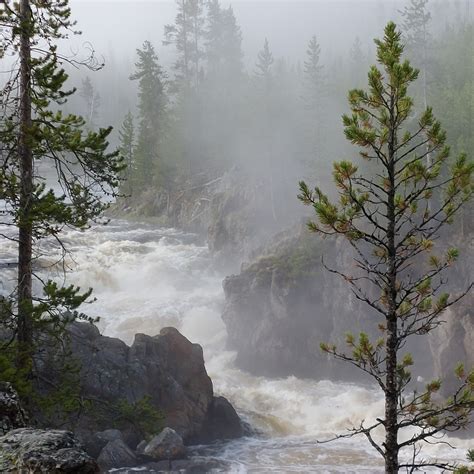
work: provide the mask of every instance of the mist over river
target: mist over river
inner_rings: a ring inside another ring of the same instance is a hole
[[[67,259],[67,281],[85,288],[93,287],[97,301],[82,308],[88,315],[100,317],[99,328],[106,335],[120,338],[131,344],[135,333],[158,334],[162,327],[175,326],[189,339],[202,345],[207,369],[214,385],[215,392],[228,398],[241,416],[255,431],[255,435],[231,442],[193,448],[193,455],[218,459],[228,462],[228,472],[374,473],[383,471],[382,462],[364,439],[357,438],[318,445],[317,440],[327,439],[364,420],[368,423],[382,413],[383,401],[376,389],[327,380],[318,381],[295,378],[271,379],[254,376],[239,370],[233,364],[235,353],[226,350],[226,331],[221,315],[224,298],[222,282],[225,275],[217,271],[205,244],[194,235],[171,229],[160,228],[151,224],[113,220],[106,226],[96,226],[85,232],[67,231],[63,240],[72,253]],[[463,461],[469,441],[450,439],[460,449],[454,450],[445,445],[425,448],[425,454]],[[48,258],[40,257],[36,263],[46,273],[63,280],[62,266],[55,265],[56,260],[48,251]],[[8,291],[14,276],[14,269],[2,269],[2,292]],[[2,260],[14,261],[14,244],[2,243]],[[45,246],[51,251],[51,244],[46,242]]]

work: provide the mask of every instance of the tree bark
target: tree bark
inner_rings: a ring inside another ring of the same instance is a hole
[[[395,178],[395,154],[397,139],[395,130],[394,107],[395,98],[392,96],[390,105],[391,127],[388,149],[388,158],[387,169],[389,181],[389,190],[387,198],[387,217],[388,221],[387,230],[388,258],[388,284],[386,288],[388,301],[387,324],[386,359],[385,417],[385,474],[397,474],[399,469],[398,456],[399,452],[398,437],[398,421],[397,412],[398,394],[397,371],[397,353],[398,331],[396,301],[397,303],[397,289],[396,282],[397,276],[395,234],[395,193],[396,189]]]
[[[32,122],[31,91],[31,50],[30,41],[31,13],[29,0],[20,0],[20,20],[21,24],[20,41],[20,114],[18,145],[20,170],[20,204],[18,225],[19,229],[18,262],[18,335],[19,351],[18,363],[20,369],[28,369],[31,360],[33,336],[32,323],[32,216],[33,182],[33,156],[29,138]]]

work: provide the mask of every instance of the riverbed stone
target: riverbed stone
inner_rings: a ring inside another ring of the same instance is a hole
[[[184,445],[183,440],[180,435],[170,428],[165,427],[159,435],[154,437],[146,446],[143,451],[144,454],[158,460],[168,460],[181,459],[186,456],[186,449]]]
[[[101,451],[97,461],[102,470],[106,470],[123,467],[136,466],[139,462],[137,457],[133,451],[126,445],[122,439],[118,438],[108,442]]]
[[[20,403],[19,396],[10,383],[4,382],[0,382],[0,435],[3,435],[12,430],[18,428],[25,427],[27,423],[27,416]]]
[[[74,438],[73,433],[60,430],[41,430],[30,428],[20,428],[9,432],[0,438],[0,472],[16,472],[28,474],[46,473],[51,474],[95,474],[99,472],[99,467],[94,459],[84,451],[81,444]]]

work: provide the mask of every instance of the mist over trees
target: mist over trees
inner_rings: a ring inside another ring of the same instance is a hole
[[[347,282],[357,298],[381,316],[378,340],[370,332],[346,336],[348,351],[323,343],[323,352],[355,365],[374,378],[385,399],[385,418],[357,427],[349,434],[363,434],[384,460],[387,473],[427,467],[455,468],[450,463],[418,460],[418,442],[431,441],[440,433],[465,427],[472,419],[473,372],[460,363],[453,374],[460,387],[451,399],[442,399],[440,380],[429,381],[421,392],[412,392],[411,355],[402,353],[406,340],[432,332],[442,324],[442,314],[472,289],[472,285],[443,292],[445,271],[459,258],[451,238],[467,246],[473,231],[472,188],[474,137],[474,28],[468,0],[386,0],[378,2],[327,2],[276,4],[257,1],[251,8],[221,0],[173,0],[172,6],[141,2],[113,3],[71,1],[87,19],[101,46],[85,43],[86,60],[77,51],[69,1],[22,0],[14,3],[0,2],[0,57],[5,68],[1,73],[0,168],[1,237],[19,246],[14,292],[0,300],[0,378],[14,382],[26,400],[31,396],[35,357],[46,354],[57,341],[62,343],[67,325],[77,319],[95,322],[80,311],[93,292],[42,278],[49,270],[34,268],[45,254],[60,253],[52,267],[61,267],[65,281],[68,247],[62,240],[65,229],[84,231],[113,204],[109,217],[139,218],[161,232],[141,238],[174,243],[174,233],[161,236],[162,226],[191,232],[178,245],[206,239],[216,274],[238,266],[256,269],[249,286],[269,309],[260,336],[277,320],[284,345],[291,337],[317,350],[317,343],[305,339],[305,323],[291,334],[294,313],[284,305],[290,300],[296,306],[314,287],[292,293],[304,274],[310,280],[321,268],[314,263],[331,244],[308,246],[303,253],[272,254],[271,245],[305,246],[308,211],[296,198],[313,207],[320,223],[309,223],[312,231],[346,238],[356,256],[353,269],[331,270]],[[82,411],[76,386],[77,367],[66,366],[69,387],[57,386],[60,398],[74,413]],[[131,259],[143,262],[154,249],[137,238]],[[406,441],[399,436],[406,428],[418,431]],[[360,155],[351,144],[363,148],[358,168],[351,162]],[[270,341],[270,358],[283,347]],[[206,275],[204,258],[195,276]],[[333,179],[336,186],[324,193],[323,186]],[[384,40],[372,40],[387,25]],[[407,447],[413,450],[413,461],[404,459]],[[259,285],[266,277],[268,300]],[[386,434],[379,444],[373,430]],[[274,27],[272,9],[281,17]],[[265,266],[261,274],[251,259]],[[200,289],[186,280],[186,290]],[[223,303],[213,294],[216,309]],[[336,261],[341,247],[333,246]],[[434,254],[435,242],[444,250]],[[327,297],[316,294],[314,304]],[[341,116],[347,140],[341,135]],[[332,306],[327,318],[336,319]]]
[[[175,1],[174,20],[136,46],[141,52],[129,60],[136,63],[143,48],[153,49],[160,85],[159,99],[144,99],[144,79],[128,81],[139,70],[131,64],[128,73],[119,65],[114,52],[97,84],[91,84],[104,105],[93,107],[94,115],[115,124],[114,142],[119,145],[118,130],[129,111],[135,123],[136,141],[130,161],[135,163],[130,172],[130,189],[136,197],[148,186],[160,186],[170,192],[181,187],[180,182],[217,178],[236,165],[246,170],[266,191],[271,215],[279,200],[287,202],[294,193],[289,179],[296,183],[301,176],[325,180],[331,176],[331,161],[349,149],[336,135],[340,115],[345,111],[344,96],[350,87],[362,85],[365,81],[372,41],[358,33],[335,54],[333,46],[322,41],[316,29],[307,38],[297,58],[282,57],[274,49],[271,37],[263,30],[253,53],[244,52],[244,36],[233,8],[217,0],[209,1]],[[417,108],[429,100],[446,125],[450,139],[466,149],[472,137],[464,122],[453,128],[450,124],[470,112],[470,101],[460,99],[457,84],[462,81],[461,88],[468,96],[472,83],[469,62],[460,59],[462,55],[452,54],[456,40],[462,49],[471,42],[472,26],[462,16],[462,5],[458,7],[459,13],[447,15],[444,25],[439,21],[449,6],[436,4],[435,19],[431,13],[429,1],[414,0],[406,3],[380,4],[376,14],[396,16],[402,27],[407,54],[422,72],[415,91]],[[146,121],[153,128],[151,120],[158,120],[155,136],[145,137]],[[144,117],[143,105],[155,109],[155,117]],[[444,106],[451,99],[459,104],[456,108]],[[455,68],[447,66],[447,61],[460,60]],[[435,60],[432,53],[436,48],[441,52]],[[272,174],[266,175],[270,161]]]

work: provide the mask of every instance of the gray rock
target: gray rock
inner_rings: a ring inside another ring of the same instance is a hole
[[[184,445],[183,440],[180,435],[170,428],[166,427],[162,431],[158,436],[156,436],[148,443],[143,452],[146,455],[158,460],[168,460],[181,459],[186,456],[186,449]]]
[[[21,406],[18,395],[9,383],[4,382],[0,382],[0,435],[3,435],[13,429],[25,427],[27,423],[27,418],[25,413]]]
[[[240,419],[230,402],[225,397],[215,397],[212,402],[208,412],[208,418],[206,426],[208,438],[209,440],[218,439],[234,439],[243,436],[243,427]]]
[[[58,430],[39,430],[31,428],[21,428],[11,431],[0,438],[0,472],[19,472],[27,474],[45,473],[52,474],[68,473],[73,474],[94,474],[99,472],[99,468],[96,462],[84,452],[81,445],[70,432]]]
[[[95,433],[96,438],[107,443],[111,441],[119,440],[123,440],[123,437],[121,431],[116,429],[110,429]]]
[[[116,440],[109,441],[101,451],[97,461],[102,470],[106,470],[114,468],[137,466],[138,462],[138,459],[132,450],[120,439],[114,439]]]
[[[165,420],[158,421],[154,432],[159,432],[163,425],[174,429],[186,443],[198,443],[209,440],[209,413],[214,399],[212,382],[206,371],[201,346],[192,343],[174,328],[165,328],[155,337],[138,333],[130,347],[118,339],[102,336],[94,326],[86,323],[74,323],[69,326],[73,356],[81,365],[81,389],[83,398],[102,401],[90,412],[83,412],[68,425],[77,432],[90,454],[96,457],[109,440],[108,436],[118,437],[118,432],[109,432],[110,427],[121,430],[123,441],[133,449],[146,435],[140,425],[141,418],[129,421],[130,415],[120,418],[120,407],[125,403],[132,407],[146,398],[150,407],[163,415]],[[44,366],[45,374],[55,373]],[[49,387],[42,387],[46,393]]]
[[[148,443],[146,440],[142,440],[137,446],[136,448],[136,452],[140,454],[143,454],[144,452],[144,450]]]

